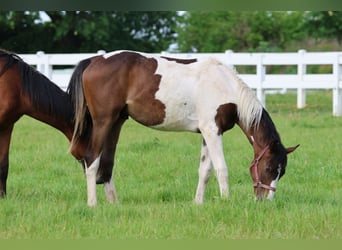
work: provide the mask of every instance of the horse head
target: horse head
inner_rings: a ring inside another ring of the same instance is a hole
[[[287,162],[287,155],[295,150],[299,145],[294,147],[284,148],[280,141],[274,141],[265,147],[261,150],[256,155],[250,166],[250,172],[253,182],[254,189],[255,195],[257,200],[261,200],[264,198],[273,199],[276,189],[277,184],[280,178],[285,174],[285,170]]]

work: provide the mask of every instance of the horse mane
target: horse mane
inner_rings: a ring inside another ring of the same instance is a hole
[[[10,68],[16,64],[21,75],[21,84],[23,93],[27,95],[32,103],[32,104],[37,110],[45,112],[52,116],[56,116],[60,118],[64,119],[68,121],[72,121],[74,116],[73,107],[70,100],[69,95],[62,90],[45,76],[29,65],[22,60],[19,56],[14,53],[4,50],[0,50],[0,58],[7,57],[7,62],[1,71],[0,76]]]
[[[229,71],[231,76],[235,79],[238,84],[239,90],[239,94],[237,103],[238,115],[240,124],[247,130],[253,129],[258,130],[260,126],[264,130],[268,132],[264,134],[264,138],[265,142],[274,142],[276,141],[281,142],[281,139],[269,114],[263,107],[259,100],[256,97],[253,91],[249,88],[247,84],[240,79],[237,75],[237,72],[233,69],[227,67],[228,71]]]
[[[22,59],[17,55],[16,54],[6,50],[2,49],[0,49],[0,58],[5,57],[6,57],[7,61],[5,65],[4,65],[0,71],[0,76],[6,72],[10,67],[18,61],[22,61]]]
[[[254,93],[248,86],[244,81],[237,76],[237,72],[225,65],[226,70],[230,75],[237,83],[239,91],[237,101],[237,108],[239,120],[240,124],[247,130],[251,129],[253,127],[257,129],[261,121],[264,109],[261,103],[256,97]]]

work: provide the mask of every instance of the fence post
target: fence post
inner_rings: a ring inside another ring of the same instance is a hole
[[[36,53],[37,58],[38,56],[38,61],[36,67],[37,71],[41,72],[42,74],[44,71],[44,65],[42,59],[43,61],[42,57],[44,56],[44,52],[43,51],[39,51],[37,52]]]
[[[226,57],[225,58],[227,59],[225,64],[233,70],[235,71],[236,69],[235,65],[231,63],[231,58],[233,55],[234,51],[232,50],[226,50],[225,53]]]
[[[298,66],[297,67],[297,71],[298,79],[300,83],[298,88],[297,89],[297,108],[300,109],[304,108],[306,104],[306,90],[301,87],[303,86],[301,86],[304,81],[304,76],[306,73],[306,66],[303,59],[305,55],[306,51],[306,50],[301,49],[303,50],[298,50],[299,58]]]
[[[52,65],[49,64],[49,56],[47,55],[42,51],[38,51],[36,54],[39,59],[39,63],[37,65],[37,70],[43,74],[50,79],[51,79],[52,73]]]
[[[98,50],[97,53],[97,55],[102,55],[106,54],[106,51],[104,50]]]
[[[256,70],[257,77],[258,81],[258,85],[256,91],[256,93],[257,97],[263,106],[266,107],[266,97],[265,92],[263,89],[263,83],[265,79],[266,70],[266,66],[264,65],[263,64],[263,55],[260,55],[259,58]]]
[[[341,77],[342,71],[342,64],[340,64],[340,60],[341,54],[337,54],[336,56],[336,60],[334,61],[333,68],[333,74],[335,81],[335,85],[333,91],[333,116],[342,116],[342,91],[340,87],[340,82],[342,79],[342,75]]]

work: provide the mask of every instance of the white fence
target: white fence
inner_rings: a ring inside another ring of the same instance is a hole
[[[297,91],[297,108],[304,108],[306,101],[306,90],[325,89],[332,90],[332,112],[334,116],[342,116],[342,52],[308,52],[299,49],[298,53],[235,53],[231,51],[227,51],[224,53],[192,53],[188,54],[182,53],[170,54],[162,51],[161,55],[170,56],[180,58],[189,58],[209,56],[213,56],[225,64],[232,67],[241,66],[253,66],[255,69],[253,74],[238,74],[251,88],[256,90],[257,97],[265,106],[266,100],[266,93],[272,90],[282,90],[293,89]],[[74,66],[81,60],[96,55],[103,54],[106,52],[101,50],[96,53],[82,54],[46,54],[40,51],[35,54],[19,54],[28,64],[36,66],[38,70],[44,74],[63,89],[65,90],[68,84]],[[268,74],[266,68],[274,65],[289,66],[294,67],[296,72],[291,74]],[[327,74],[308,74],[306,68],[311,65],[325,65],[329,68],[331,72]],[[66,69],[59,69],[59,67],[69,67]]]

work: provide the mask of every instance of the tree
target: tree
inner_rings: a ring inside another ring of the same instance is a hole
[[[340,45],[342,42],[342,11],[316,11],[314,12],[306,12],[304,16],[305,20],[305,25],[308,31],[309,35],[315,38],[330,38],[337,39]]]
[[[107,12],[85,11],[45,11],[50,20],[42,20],[38,12],[0,12],[0,46],[19,53],[30,53],[42,50],[49,53],[56,52],[67,53],[92,52],[102,49],[108,51],[120,49],[125,49],[149,52],[159,52],[167,49],[169,45],[175,41],[176,37],[175,28],[179,18],[176,12]]]
[[[55,39],[58,48],[62,49],[63,45],[67,45],[64,51],[67,52],[76,47],[79,48],[79,52],[93,51],[99,49],[104,49],[108,51],[120,49],[126,49],[150,52],[155,52],[167,49],[167,46],[175,40],[175,28],[177,17],[176,12],[83,12],[74,11],[70,12],[46,12],[52,20],[50,24],[55,30]]]
[[[45,49],[51,43],[51,39],[52,33],[48,30],[44,29],[44,25],[40,22],[36,22],[40,19],[38,12],[16,12],[12,11],[8,12],[0,11],[0,47],[17,52],[34,52],[41,49]]]
[[[240,12],[227,12],[221,11],[219,12],[189,12],[185,17],[185,25],[178,29],[179,39],[179,50],[184,51],[213,52],[223,51],[229,49],[240,51],[277,51],[283,49],[288,42],[294,39],[300,39],[304,37],[305,33],[302,29],[302,12],[272,12],[268,11]]]

